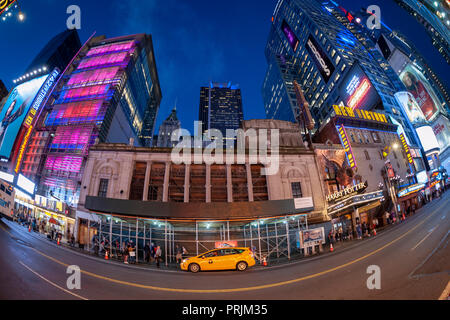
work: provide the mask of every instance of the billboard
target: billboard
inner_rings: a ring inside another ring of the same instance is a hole
[[[344,104],[345,105],[353,109],[359,109],[357,108],[371,110],[377,107],[381,102],[380,97],[367,76],[363,71],[359,65],[356,63],[349,71],[341,83],[339,90],[340,96]]]
[[[400,78],[403,83],[409,92],[413,95],[422,111],[427,121],[431,121],[438,115],[439,111],[439,107],[440,103],[438,98],[434,92],[429,82],[425,78],[423,74],[417,68],[411,64],[408,64],[405,68],[400,74]]]
[[[15,87],[8,97],[0,114],[0,157],[9,159],[13,147],[17,136],[30,109],[32,103],[37,93],[47,77],[47,75],[34,79]]]
[[[281,28],[289,43],[289,44],[295,53],[298,47],[299,41],[295,34],[294,33],[285,20],[283,20]]]
[[[318,228],[301,231],[299,232],[300,242],[300,248],[312,247],[313,246],[321,244],[319,243],[325,244],[325,234],[324,229],[325,228],[322,227]]]
[[[435,135],[431,127],[429,126],[423,126],[416,129],[417,134],[420,140],[422,146],[425,152],[427,152],[434,149],[439,149],[439,145]]]
[[[427,124],[427,120],[421,109],[417,103],[413,95],[409,92],[399,92],[394,95],[397,101],[400,105],[406,115],[413,126],[421,126]]]
[[[330,79],[335,69],[334,65],[311,34],[310,34],[307,40],[306,44],[306,48],[312,58],[324,80],[326,84]]]
[[[442,153],[450,144],[450,122],[447,118],[442,115],[440,115],[437,119],[432,125],[432,128],[438,142],[440,148]]]

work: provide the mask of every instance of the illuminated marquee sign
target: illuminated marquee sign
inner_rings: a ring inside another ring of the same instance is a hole
[[[36,96],[36,97],[24,122],[24,125],[28,128],[32,123],[36,114],[40,107],[44,99],[58,78],[59,72],[56,68],[47,78]]]
[[[410,186],[401,190],[398,192],[398,196],[399,198],[402,197],[409,195],[418,191],[424,188],[425,188],[425,184],[417,184]]]
[[[405,152],[407,156],[408,161],[411,165],[413,163],[413,159],[410,152],[409,147],[403,134],[404,133],[400,134],[400,139],[403,146]]]
[[[371,84],[370,84],[368,79],[364,79],[362,83],[360,83],[351,96],[347,104],[353,109],[358,108],[359,104],[365,97],[369,91],[371,87]]]
[[[48,93],[51,89],[55,83],[59,74],[59,72],[56,68],[47,78],[37,94],[35,99],[33,102],[29,112],[24,122],[24,126],[28,128],[25,136],[20,147],[18,156],[15,168],[15,172],[18,173],[20,169],[21,162],[33,128],[32,124],[36,114],[43,102]]]
[[[360,184],[350,186],[340,191],[334,192],[333,194],[327,195],[326,199],[327,201],[328,202],[342,199],[355,194],[357,192],[366,188],[367,187],[365,183],[358,183]]]
[[[385,115],[380,113],[365,110],[353,109],[348,107],[333,105],[334,110],[336,115],[341,116],[345,116],[353,118],[359,118],[365,120],[370,120],[379,122],[388,123],[387,119]]]
[[[21,161],[22,161],[26,146],[29,140],[33,127],[34,126],[30,126],[28,129],[26,134],[21,145],[20,150],[19,148],[19,153],[15,169],[15,172],[18,173],[20,168]]]
[[[0,15],[14,3],[17,1],[15,0],[0,0]]]
[[[356,164],[353,152],[352,151],[347,135],[343,126],[336,126],[340,137],[341,142],[344,148],[346,155],[350,168],[352,168],[356,167]]]

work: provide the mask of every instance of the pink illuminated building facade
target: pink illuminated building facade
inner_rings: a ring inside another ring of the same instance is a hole
[[[25,160],[21,169],[22,173],[35,181],[38,186],[37,194],[61,200],[72,206],[77,205],[80,189],[80,184],[89,149],[95,142],[120,143],[129,143],[131,137],[135,146],[150,146],[151,139],[162,95],[159,83],[151,36],[143,34],[108,39],[102,36],[89,39],[64,72],[40,117],[25,154]]]

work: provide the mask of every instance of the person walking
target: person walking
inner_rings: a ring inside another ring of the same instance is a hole
[[[127,246],[125,242],[123,242],[122,250],[122,254],[124,258],[124,262],[125,264],[129,264],[128,261],[128,244]]]
[[[180,264],[182,259],[182,257],[183,249],[177,244],[175,249],[176,253],[176,260],[177,264]]]

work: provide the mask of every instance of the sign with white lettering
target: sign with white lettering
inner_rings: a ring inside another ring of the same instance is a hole
[[[364,182],[356,185],[349,186],[344,189],[340,191],[337,191],[332,194],[326,196],[327,203],[328,202],[344,199],[353,195],[359,191],[360,191],[364,190],[367,186]]]
[[[325,82],[328,83],[335,69],[334,65],[325,53],[317,42],[310,34],[306,43],[306,48],[315,63]]]
[[[295,209],[313,208],[314,206],[312,197],[305,197],[301,198],[296,198],[294,199],[294,203]]]

